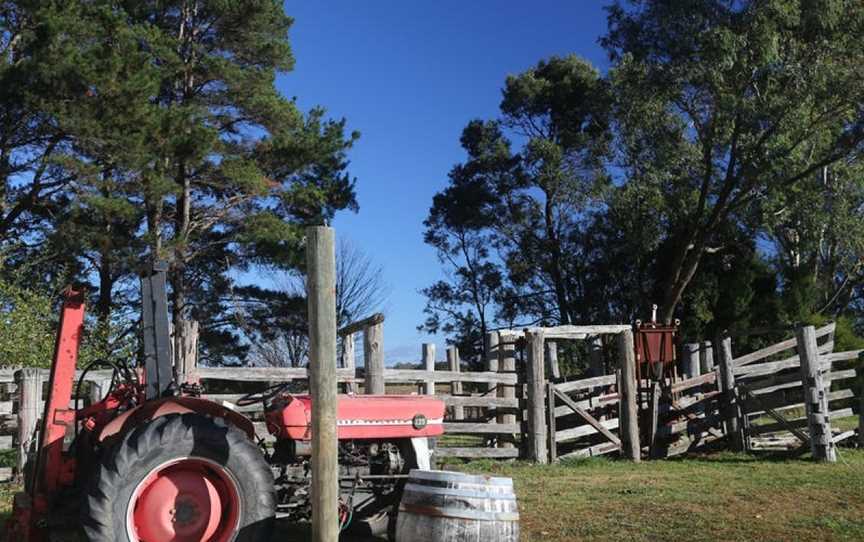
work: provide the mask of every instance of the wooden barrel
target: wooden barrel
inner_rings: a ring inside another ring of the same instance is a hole
[[[453,541],[476,542],[517,542],[519,538],[519,515],[512,480],[508,478],[468,475],[456,472],[412,470],[402,496],[397,517],[396,542],[444,542]]]

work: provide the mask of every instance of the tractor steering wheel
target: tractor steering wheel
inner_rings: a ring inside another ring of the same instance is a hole
[[[260,391],[247,394],[238,399],[235,404],[238,406],[243,407],[253,405],[259,403],[264,403],[276,397],[283,391],[289,387],[290,383],[286,382],[281,383],[270,386]]]

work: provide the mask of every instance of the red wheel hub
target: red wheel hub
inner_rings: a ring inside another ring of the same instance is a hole
[[[130,540],[138,542],[229,542],[238,529],[240,514],[240,498],[237,482],[225,468],[209,460],[198,458],[185,458],[172,461],[154,469],[138,486],[132,496],[127,517],[127,529]]]

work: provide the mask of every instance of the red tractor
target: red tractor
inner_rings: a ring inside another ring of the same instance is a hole
[[[296,521],[309,519],[311,398],[290,393],[286,383],[240,398],[238,405],[262,404],[268,429],[276,440],[272,450],[257,442],[253,422],[230,407],[201,398],[201,387],[174,382],[169,339],[164,265],[157,270],[142,280],[144,367],[131,367],[113,362],[99,362],[83,369],[82,374],[101,364],[113,370],[112,386],[103,399],[85,408],[71,408],[79,343],[84,323],[84,303],[81,291],[66,291],[37,449],[30,454],[24,491],[16,495],[7,537],[8,542],[47,542],[51,531],[81,524],[91,542],[266,542],[277,515]],[[343,528],[353,523],[373,531],[388,531],[410,468],[429,468],[430,454],[427,439],[443,433],[444,403],[433,398],[413,396],[339,396],[337,404],[341,495],[339,505]]]

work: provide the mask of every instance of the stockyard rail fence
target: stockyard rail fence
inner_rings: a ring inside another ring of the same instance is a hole
[[[864,399],[855,381],[861,370],[858,360],[864,351],[834,352],[834,325],[798,328],[793,337],[753,352],[733,355],[733,337],[721,336],[711,341],[684,344],[678,355],[678,377],[659,380],[637,379],[632,327],[628,325],[565,326],[495,331],[486,335],[486,357],[481,371],[466,371],[455,346],[447,348],[445,370],[436,361],[435,344],[422,344],[420,369],[387,368],[384,361],[383,315],[376,315],[340,329],[341,349],[337,379],[344,393],[412,393],[438,396],[446,403],[445,434],[434,449],[437,458],[525,459],[541,463],[569,458],[614,454],[636,461],[721,448],[752,452],[812,453],[816,460],[834,461],[837,444],[855,442],[864,446],[862,410]],[[47,369],[0,368],[0,450],[16,450],[15,466],[0,470],[0,480],[10,480],[22,471],[28,453],[32,453],[42,412],[49,374]],[[261,406],[238,407],[232,403],[253,387],[292,380],[301,393],[308,375],[305,368],[257,367],[202,367],[186,362],[177,364],[178,382],[201,381],[205,398],[220,402],[253,418],[259,440],[272,441],[260,416]],[[558,361],[559,345],[582,340],[588,345],[588,374],[563,378]],[[112,371],[91,371],[86,374],[81,397],[74,399],[84,405],[100,400],[111,386]],[[364,367],[355,367],[355,346],[362,343]],[[847,420],[846,429],[832,428],[832,421]],[[858,416],[857,428],[848,428],[848,418]]]

